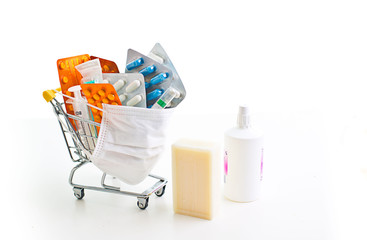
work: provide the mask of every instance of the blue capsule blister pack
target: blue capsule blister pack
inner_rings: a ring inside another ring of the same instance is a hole
[[[130,49],[128,51],[125,73],[139,73],[144,76],[146,92],[146,101],[148,107],[152,106],[163,94],[171,85],[173,77],[173,73],[169,67],[165,66],[157,61],[134,50]]]
[[[171,70],[173,75],[172,74],[172,79],[170,87],[172,88],[179,93],[179,94],[174,97],[170,102],[171,103],[167,103],[169,107],[175,107],[184,99],[186,95],[186,91],[184,86],[172,62],[163,48],[159,43],[156,43],[155,45],[148,55],[148,57],[152,58]]]

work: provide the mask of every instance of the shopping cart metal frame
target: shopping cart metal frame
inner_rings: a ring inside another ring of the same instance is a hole
[[[168,181],[164,178],[156,175],[150,174],[147,176],[158,180],[154,185],[142,192],[138,192],[122,191],[119,187],[105,184],[105,181],[107,174],[103,172],[100,183],[101,186],[84,185],[75,183],[73,180],[75,174],[77,170],[91,162],[90,158],[93,153],[97,140],[97,138],[90,129],[94,129],[102,124],[88,120],[69,114],[65,110],[65,104],[57,100],[55,93],[61,89],[57,89],[57,91],[53,90],[48,90],[43,92],[43,96],[47,102],[50,102],[57,118],[66,144],[71,160],[77,164],[71,171],[69,177],[69,184],[73,187],[74,195],[77,199],[81,199],[85,196],[84,189],[103,192],[112,193],[123,195],[132,196],[137,198],[137,206],[144,211],[148,206],[149,198],[153,193],[160,198],[165,192],[166,185]],[[84,128],[79,132],[78,126]]]

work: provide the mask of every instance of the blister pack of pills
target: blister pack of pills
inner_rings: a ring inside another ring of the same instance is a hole
[[[127,106],[141,107],[144,108],[146,107],[146,95],[144,77],[142,74],[136,73],[103,73],[103,79],[109,83],[113,85],[118,95],[122,105]]]
[[[121,102],[115,89],[112,84],[106,83],[99,83],[97,84],[82,84],[80,85],[83,93],[87,100],[89,104],[90,104],[97,107],[102,109],[103,108],[102,103],[114,105],[121,105]],[[103,112],[95,108],[91,108],[91,109],[93,116],[93,120],[99,123],[101,123]]]
[[[63,95],[64,94],[68,96],[74,97],[72,93],[68,91],[69,88],[76,85],[79,85],[82,78],[81,74],[75,69],[75,66],[88,61],[90,60],[90,56],[87,54],[83,54],[85,55],[80,55],[66,58],[58,59],[57,62],[57,66],[60,84]],[[74,115],[73,107],[71,103],[67,103],[68,98],[64,97],[65,108],[67,112],[68,113]],[[72,122],[72,123],[74,125],[74,129],[75,127],[74,123]]]
[[[74,97],[73,93],[68,91],[69,88],[77,85],[81,85],[83,93],[88,102],[98,108],[102,108],[102,103],[108,104],[160,109],[176,107],[186,96],[186,91],[180,77],[167,54],[161,45],[158,42],[149,53],[145,55],[131,49],[128,50],[126,64],[125,73],[119,73],[119,70],[115,62],[95,56],[90,56],[87,54],[71,57],[59,59],[57,62],[59,77],[62,93],[68,96]],[[92,113],[91,120],[101,123],[102,112],[97,109],[89,108]],[[65,107],[68,114],[74,115],[73,105],[64,96]],[[72,121],[74,128],[76,126]]]
[[[157,61],[163,65],[171,69],[173,75],[172,77],[172,81],[170,86],[171,88],[169,95],[174,98],[168,97],[168,95],[165,96],[165,100],[164,102],[162,99],[163,95],[160,99],[161,104],[163,104],[163,102],[169,106],[165,106],[167,107],[175,107],[184,99],[186,95],[186,91],[180,77],[179,76],[172,62],[168,56],[168,55],[161,45],[158,43],[156,43],[152,50],[149,52],[148,57],[149,57]],[[172,100],[170,101],[167,103],[165,102],[168,98]],[[178,92],[179,94],[176,93]]]
[[[91,60],[95,59],[99,59],[101,67],[103,73],[119,73],[119,71],[118,67],[114,61],[109,60],[94,56],[90,56]]]
[[[148,107],[152,106],[163,94],[165,90],[169,88],[171,84],[172,78],[172,72],[169,68],[150,58],[134,50],[130,49],[128,50],[125,73],[139,73],[143,75],[145,80],[146,96],[146,103]]]

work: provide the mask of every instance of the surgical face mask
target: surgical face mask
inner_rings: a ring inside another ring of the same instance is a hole
[[[116,177],[126,183],[133,185],[142,182],[149,174],[163,152],[165,140],[169,119],[173,112],[173,109],[167,109],[163,110],[110,105],[104,104],[103,106],[104,112],[97,144],[92,156],[91,160],[99,169],[108,174]]]

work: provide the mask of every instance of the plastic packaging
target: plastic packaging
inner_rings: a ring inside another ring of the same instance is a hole
[[[156,43],[155,45],[148,55],[148,57],[152,58],[160,63],[164,66],[169,68],[172,72],[172,81],[170,86],[175,88],[180,94],[179,98],[174,98],[171,103],[170,107],[175,107],[184,99],[186,95],[186,91],[180,77],[179,76],[172,62],[163,48],[159,43]]]
[[[250,123],[249,107],[243,105],[239,107],[237,126],[225,132],[224,143],[224,195],[229,199],[238,202],[250,202],[259,198],[262,177],[263,163],[263,136],[262,132],[253,128]]]
[[[178,98],[180,97],[180,93],[173,87],[169,87],[165,92],[159,99],[151,108],[154,109],[163,109],[170,106],[173,99]]]
[[[76,66],[75,67],[80,73],[83,77],[82,80],[83,83],[88,82],[101,83],[103,82],[102,71],[99,59],[95,59],[83,63]]]
[[[146,101],[147,106],[154,104],[158,97],[154,98],[148,97],[156,94],[161,91],[164,91],[170,87],[172,80],[172,72],[169,68],[150,58],[134,50],[130,49],[129,48],[127,56],[126,68],[125,73],[139,73],[144,76],[146,91],[147,96]],[[160,89],[160,91],[154,91],[158,89]],[[153,92],[154,94],[148,95]]]
[[[89,120],[89,113],[88,108],[86,104],[87,102],[81,95],[81,88],[79,84],[75,86],[69,88],[69,92],[72,92],[74,96],[74,100],[69,99],[68,101],[70,101],[71,100],[75,114],[74,115],[83,119],[84,120]],[[88,124],[85,123],[77,120],[75,120],[79,134],[84,145],[86,149],[93,149],[94,143],[93,144],[93,139],[86,136],[92,136],[90,135],[96,136],[96,132],[95,129],[90,129]]]
[[[137,73],[108,73],[103,75],[103,79],[113,85],[118,95],[122,105],[127,106],[141,107],[146,108],[146,93],[144,79],[144,75]]]

